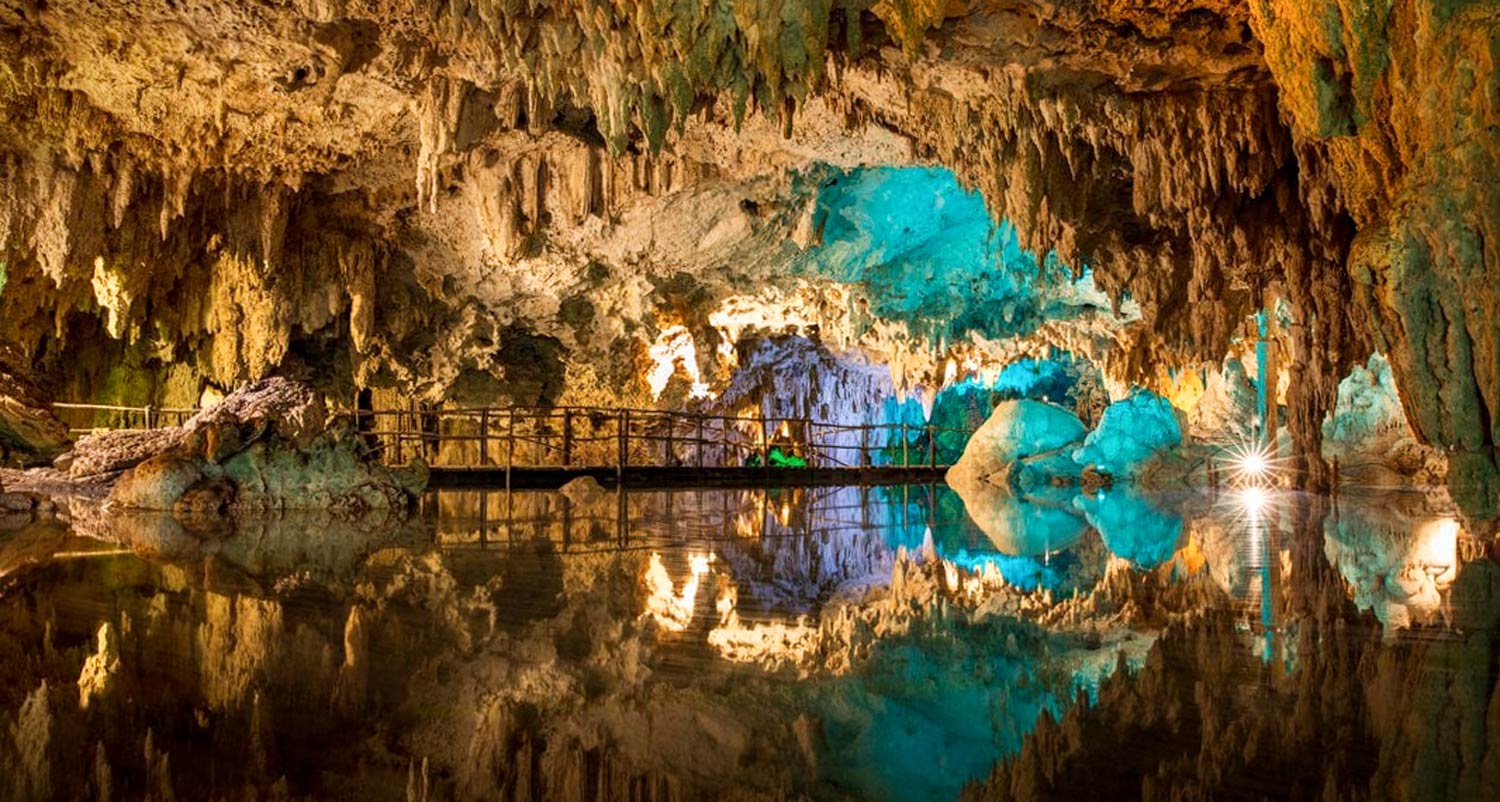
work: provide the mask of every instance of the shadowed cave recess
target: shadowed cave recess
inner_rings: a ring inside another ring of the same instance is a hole
[[[1491,0],[433,0],[206,1],[24,0],[0,4],[0,761],[0,793],[19,799],[674,799],[1493,798],[1500,793],[1500,546],[1500,6]],[[518,438],[515,409],[548,418]]]

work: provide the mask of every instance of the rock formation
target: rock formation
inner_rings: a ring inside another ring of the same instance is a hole
[[[69,461],[69,477],[85,481],[101,475],[110,483],[105,505],[109,515],[130,511],[167,512],[179,518],[250,517],[293,510],[310,510],[334,514],[359,515],[375,511],[404,513],[425,485],[425,468],[390,469],[382,465],[346,420],[330,421],[322,395],[308,387],[277,377],[246,386],[177,427],[146,431],[116,431],[93,434],[80,440]]]
[[[1288,372],[1287,422],[1303,482],[1328,482],[1318,442],[1340,378],[1375,350],[1388,355],[1415,436],[1451,455],[1450,482],[1472,516],[1500,513],[1496,298],[1500,204],[1495,12],[1490,3],[1399,0],[1354,6],[1332,0],[1109,2],[831,0],[809,3],[413,3],[402,0],[310,0],[268,5],[52,0],[0,9],[0,168],[7,179],[0,203],[0,338],[19,346],[57,398],[195,406],[200,395],[279,373],[305,378],[344,399],[360,389],[419,395],[433,403],[502,399],[532,403],[644,400],[645,350],[679,325],[696,342],[701,374],[717,382],[719,336],[707,318],[752,286],[789,294],[798,251],[820,246],[816,187],[828,172],[866,166],[944,165],[981,193],[990,213],[1031,253],[1082,270],[1137,322],[1108,336],[1103,361],[1112,379],[1164,387],[1163,371],[1219,365],[1255,310],[1284,309],[1287,325],[1272,333]],[[909,331],[939,366],[951,344]]]
[[[48,461],[66,450],[69,434],[66,428],[45,405],[40,389],[35,385],[14,346],[0,342],[0,465],[16,464],[25,465]]]

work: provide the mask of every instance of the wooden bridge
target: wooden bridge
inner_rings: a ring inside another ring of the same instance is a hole
[[[910,424],[839,424],[798,417],[739,416],[629,408],[567,407],[525,407],[424,408],[415,405],[395,410],[334,410],[334,414],[351,421],[372,452],[388,465],[403,465],[417,457],[431,466],[434,485],[481,487],[553,487],[585,474],[606,483],[641,485],[765,483],[792,484],[875,484],[934,481],[949,467],[943,455],[958,455],[974,430]],[[103,429],[150,429],[181,425],[198,410],[71,403],[53,404],[75,435]]]

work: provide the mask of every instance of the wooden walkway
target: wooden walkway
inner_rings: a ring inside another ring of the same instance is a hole
[[[848,425],[795,417],[732,416],[644,409],[580,407],[520,407],[424,408],[415,405],[399,410],[334,410],[353,425],[374,455],[393,467],[420,458],[431,467],[434,487],[555,487],[580,476],[591,476],[603,483],[636,486],[767,484],[878,484],[938,481],[948,466],[938,455],[959,453],[973,431],[903,423]],[[147,429],[179,425],[197,410],[66,403],[53,405],[76,434],[103,429]]]

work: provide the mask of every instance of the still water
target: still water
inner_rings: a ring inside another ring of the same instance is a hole
[[[941,484],[909,486],[563,493],[439,492],[408,520],[286,519],[210,527],[121,515],[85,527],[50,518],[0,528],[0,793],[19,799],[875,799],[880,800],[1193,798],[1500,799],[1499,576],[1490,543],[1469,536],[1440,501],[1405,492],[1325,498],[1266,491],[1143,496],[1125,491],[1017,499],[1001,492],[962,498]]]

